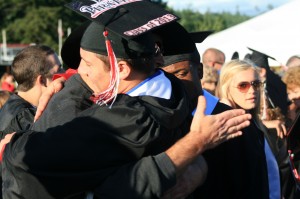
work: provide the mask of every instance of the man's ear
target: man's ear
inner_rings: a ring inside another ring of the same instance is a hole
[[[37,84],[35,85],[40,85],[46,87],[47,87],[47,82],[46,78],[43,78],[42,75],[38,75],[38,76],[35,83]]]
[[[120,61],[119,63],[118,61],[119,72],[119,76],[121,80],[127,79],[129,76],[131,72],[131,68],[127,62],[125,61]]]

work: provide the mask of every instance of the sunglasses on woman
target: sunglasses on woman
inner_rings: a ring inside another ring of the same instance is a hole
[[[256,81],[248,82],[240,82],[237,87],[240,92],[244,93],[248,92],[249,88],[250,90],[251,85],[256,92],[262,85],[262,82],[258,80],[254,80]]]

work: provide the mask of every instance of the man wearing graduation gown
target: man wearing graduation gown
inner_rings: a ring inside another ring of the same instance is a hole
[[[194,198],[205,198],[209,199],[234,198],[238,199],[243,198],[269,198],[268,176],[265,156],[263,144],[263,134],[259,135],[256,131],[256,127],[252,125],[243,130],[243,135],[233,140],[224,143],[213,149],[207,151],[203,154],[208,166],[208,173],[205,182],[193,194]],[[192,38],[186,30],[177,23],[173,23],[155,31],[160,37],[162,44],[164,63],[163,70],[173,74],[184,82],[189,94],[190,101],[194,104],[194,109],[198,99],[197,96],[201,94],[202,90],[198,75],[198,66],[202,74],[202,65],[200,62],[200,56],[195,46],[195,42],[201,42],[205,39],[206,35],[198,34],[198,38]],[[204,95],[207,100],[206,114],[217,114],[231,109],[231,107],[219,102],[219,100],[204,90]]]
[[[32,124],[39,98],[46,89],[50,82],[53,74],[58,71],[54,69],[57,65],[61,65],[54,51],[50,48],[46,46],[37,45],[39,46],[31,46],[24,49],[16,56],[12,64],[12,73],[18,84],[18,93],[12,94],[5,105],[4,105],[0,111],[0,126],[1,138],[3,138],[3,135],[19,130],[25,130],[29,129]]]
[[[47,46],[39,45],[37,46],[33,46],[27,47],[18,53],[14,59],[11,67],[13,75],[18,84],[18,92],[11,95],[0,111],[0,128],[1,140],[7,134],[15,131],[31,129],[30,128],[32,124],[38,103],[39,98],[46,89],[47,85],[49,86],[52,76],[57,70],[53,69],[60,63],[54,51]],[[2,193],[0,197],[2,199]]]

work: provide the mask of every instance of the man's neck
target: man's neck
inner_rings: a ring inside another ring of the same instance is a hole
[[[17,94],[22,98],[34,106],[37,106],[38,104],[39,99],[40,95],[39,91],[36,91],[36,89],[33,89],[33,88],[25,92],[20,91],[19,90]]]
[[[131,74],[129,78],[125,80],[120,80],[119,89],[118,93],[126,93],[135,87],[146,79],[153,74],[149,75],[138,73],[134,73],[136,74]]]
[[[135,87],[144,80],[140,80],[126,81],[124,80],[120,82],[119,90],[118,93],[126,93]]]

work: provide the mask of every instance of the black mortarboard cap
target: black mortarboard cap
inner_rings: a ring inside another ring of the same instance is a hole
[[[190,35],[183,26],[176,22],[174,22],[153,31],[156,36],[160,38],[162,45],[164,61],[164,67],[181,61],[187,61],[185,60],[196,62],[200,62],[200,55],[196,47],[195,43],[201,41],[201,42],[212,32],[210,31],[192,33],[193,36]]]
[[[69,8],[89,19],[104,26],[107,29],[116,33],[125,38],[135,37],[144,33],[155,29],[161,26],[179,19],[178,17],[159,6],[147,0],[76,0],[66,5]]]
[[[247,57],[247,59],[249,59],[257,66],[263,68],[269,69],[269,65],[268,58],[275,60],[276,59],[272,57],[263,53],[248,47],[249,50],[252,51],[252,54],[246,55]]]

